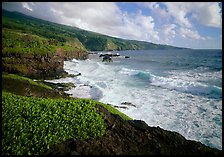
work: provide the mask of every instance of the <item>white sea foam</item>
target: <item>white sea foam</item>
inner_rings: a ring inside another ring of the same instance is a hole
[[[139,71],[138,70],[130,69],[122,67],[120,71],[118,72],[121,74],[130,75],[130,76],[138,74]]]
[[[195,79],[183,79],[184,74],[174,77],[175,72],[167,77],[163,76],[158,76],[150,73],[150,71],[142,71],[99,62],[92,60],[80,61],[75,60],[71,61],[66,61],[64,65],[65,70],[70,73],[79,72],[83,75],[73,78],[60,79],[55,82],[69,82],[73,81],[77,87],[72,89],[67,92],[77,97],[94,98],[102,102],[120,106],[122,102],[130,102],[137,107],[130,106],[126,109],[119,108],[120,111],[135,119],[140,119],[145,121],[149,126],[159,126],[164,129],[179,132],[188,139],[201,141],[203,143],[222,150],[222,99],[212,99],[195,94],[189,91],[205,93],[208,93],[210,87],[205,84],[199,82]],[[136,80],[139,80],[140,84],[143,81],[144,86],[140,86]],[[213,87],[218,89],[216,90],[222,90],[217,87]]]
[[[217,80],[217,79],[221,80],[222,76],[222,70],[213,72],[208,71],[206,68],[204,68],[200,67],[192,70],[188,70],[183,72],[183,71],[176,70],[170,71],[168,72],[172,78],[177,79],[188,81],[198,81],[213,80]]]
[[[185,81],[177,79],[161,77],[153,75],[151,77],[151,85],[153,85],[169,89],[173,89],[179,91],[186,92],[194,94],[202,94],[209,95],[211,96],[220,98],[222,95],[222,88],[220,87],[207,85],[199,82],[195,82]]]
[[[177,75],[176,73],[175,77],[166,76],[168,77],[157,76],[152,74],[151,74],[148,72],[137,70],[125,68],[123,68],[118,72],[121,74],[138,77],[141,79],[148,80],[150,84],[156,86],[173,90],[195,94],[202,94],[207,95],[213,97],[220,98],[222,95],[222,88],[217,86],[212,86],[202,83],[196,81],[196,79],[190,79],[188,75],[187,76],[183,74]],[[173,72],[171,76],[173,76],[174,72]],[[206,76],[210,76],[208,73]]]

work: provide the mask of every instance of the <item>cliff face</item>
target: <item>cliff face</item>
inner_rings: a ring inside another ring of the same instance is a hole
[[[84,59],[88,58],[88,53],[84,51],[70,52],[65,52],[62,48],[58,48],[55,53],[51,54],[44,55],[20,54],[12,54],[9,56],[6,55],[2,57],[2,71],[5,71],[9,73],[15,73],[24,75],[29,77],[36,78],[46,78],[53,77],[67,73],[63,70],[64,63],[64,59],[68,60],[73,58],[80,59]]]
[[[75,51],[77,52],[66,51],[64,54],[64,60],[69,60],[74,59],[72,58],[84,60],[88,58],[88,53],[85,51]]]

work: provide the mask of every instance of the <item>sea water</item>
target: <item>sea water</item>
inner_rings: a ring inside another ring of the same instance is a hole
[[[211,147],[222,150],[222,50],[202,50],[183,49],[179,50],[149,50],[123,51],[113,52],[122,55],[119,57],[113,57],[113,62],[107,63],[102,61],[98,54],[93,54],[89,55],[89,59],[82,61],[73,59],[72,61],[65,61],[64,68],[68,73],[73,74],[81,73],[81,76],[54,80],[51,82],[72,82],[77,86],[66,92],[76,97],[94,99],[108,104],[124,106],[123,102],[129,102],[133,104],[132,106],[125,106],[128,108],[119,108],[117,109],[134,119],[144,120],[150,126],[158,126],[164,129],[174,131],[180,133],[187,139],[199,141]],[[124,56],[130,56],[130,58],[124,58]]]

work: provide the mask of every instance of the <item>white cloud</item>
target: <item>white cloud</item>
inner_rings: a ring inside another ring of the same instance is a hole
[[[170,13],[169,15],[166,9],[165,8],[161,8],[161,3],[155,2],[138,2],[136,3],[140,6],[143,6],[151,10],[152,15],[150,15],[154,17],[154,20],[155,18],[158,22],[158,24],[168,23],[171,19],[170,20],[171,16]]]
[[[142,15],[141,11],[135,14],[128,14],[121,11],[115,3],[111,2],[98,2],[92,3],[88,2],[69,2],[59,3],[55,2],[41,3],[36,3],[36,2],[31,5],[30,3],[25,3],[27,8],[32,11],[31,15],[44,19],[57,22],[64,24],[78,27],[83,29],[101,33],[103,34],[129,39],[142,40],[154,42],[158,42],[159,40],[158,32],[155,30],[155,26],[154,19],[150,16],[146,16]]]
[[[176,30],[174,29],[176,29],[176,25],[174,24],[165,24],[164,26],[163,24],[161,31],[160,30],[160,35],[164,43],[169,44],[171,44],[173,42],[173,38],[176,38],[174,37],[178,34],[176,34]]]
[[[63,12],[63,15],[59,13],[58,17],[61,18],[61,22],[67,24],[67,23],[80,27],[80,26],[85,28],[84,29],[92,30],[96,30],[99,31],[100,29],[99,30],[100,27],[111,26],[116,26],[120,24],[120,16],[116,16],[120,14],[120,12],[115,3],[108,3],[102,2],[94,3],[74,2],[66,2],[64,3],[54,3],[50,4],[51,7],[60,12]]]
[[[185,39],[198,40],[211,40],[211,38],[201,36],[195,26],[196,23],[199,23],[205,26],[214,27],[221,27],[221,23],[222,19],[220,12],[220,8],[218,4],[219,3],[211,2],[210,3],[204,2],[165,2],[161,3],[155,2],[148,2],[146,3],[138,3],[138,4],[150,9],[152,13],[154,13],[156,18],[162,19],[164,21],[158,25],[157,24],[157,28],[160,29],[159,35],[163,42],[166,43],[171,43],[173,38],[177,37],[181,37]],[[174,24],[170,24],[172,21],[171,17],[177,25]]]
[[[166,5],[168,13],[169,14],[174,17],[175,17],[176,22],[180,25],[184,27],[191,28],[192,26],[192,25],[189,19],[186,17],[188,12],[188,7],[186,6],[190,4],[189,3],[183,2],[165,2],[164,4]]]
[[[204,2],[205,3],[200,2],[202,3],[197,3],[193,8],[194,12],[193,17],[194,18],[199,22],[204,25],[212,27],[222,27],[222,18],[220,13],[221,9],[218,4],[219,3],[212,2],[208,3]]]
[[[213,7],[210,6],[206,6],[202,3],[198,3],[180,2],[165,2],[161,3],[155,2],[149,2],[145,3],[141,2],[136,4],[143,6],[147,8],[149,8],[152,13],[154,18],[156,18],[159,24],[156,28],[160,30],[159,33],[160,41],[163,43],[171,43],[173,42],[175,37],[180,37],[185,39],[186,40],[190,39],[191,40],[204,40],[209,39],[204,37],[203,37],[199,34],[192,21],[198,17],[200,16],[194,16],[197,15],[202,15],[198,13],[202,11],[211,14],[208,10]],[[209,21],[214,21],[215,18],[214,18],[212,14],[209,18],[207,15],[207,19],[203,21],[201,17],[200,20],[196,20],[200,23],[203,23],[204,25],[208,25]],[[214,5],[213,8],[216,4],[216,3],[210,3]],[[216,17],[218,17],[217,14]],[[175,23],[170,23],[173,22]]]
[[[176,22],[180,25],[184,27],[191,28],[192,26],[192,20],[195,19],[195,22],[198,22],[206,26],[215,27],[221,27],[221,23],[222,19],[220,12],[221,8],[219,6],[217,2],[171,2],[165,2],[162,4],[165,4],[167,8],[168,14],[172,15],[176,20]]]
[[[167,24],[163,26],[163,28],[164,34],[173,38],[175,37],[176,33],[174,29],[176,28],[176,25],[174,24]]]
[[[196,30],[192,30],[188,28],[180,28],[180,32],[179,32],[183,38],[187,38],[195,40],[206,40],[206,38],[199,35],[199,34]]]
[[[32,7],[29,6],[32,5],[33,5],[32,1],[31,3],[23,2],[22,1],[22,6],[30,11],[33,11]],[[29,4],[30,4],[31,5],[29,5]]]

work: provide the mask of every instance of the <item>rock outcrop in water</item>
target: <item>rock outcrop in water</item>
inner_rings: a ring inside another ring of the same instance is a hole
[[[103,58],[102,62],[113,62],[112,58],[108,55],[105,55]]]
[[[217,155],[221,155],[221,151],[206,146],[199,142],[187,140],[180,134],[175,132],[167,131],[158,127],[149,127],[144,121],[136,120],[125,121],[120,116],[109,113],[106,109],[99,105],[98,104],[99,111],[104,113],[104,118],[105,124],[107,128],[107,132],[102,138],[84,140],[70,139],[55,145],[52,148],[45,152],[45,155]]]

